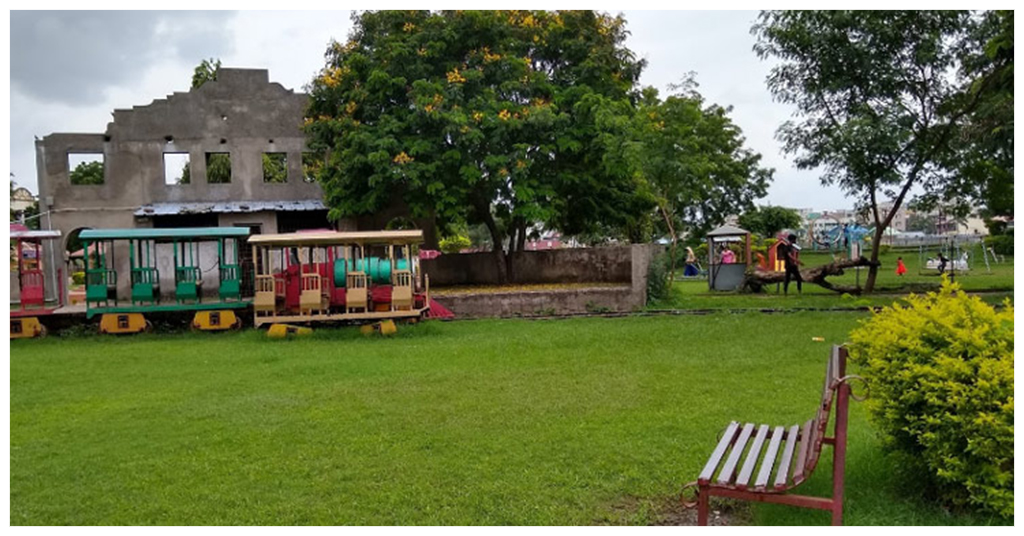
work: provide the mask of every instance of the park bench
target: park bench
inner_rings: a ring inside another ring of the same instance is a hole
[[[823,391],[815,415],[805,422],[787,427],[734,422],[728,425],[696,481],[685,486],[696,488],[697,500],[686,505],[698,508],[698,525],[708,525],[709,497],[715,496],[753,501],[783,504],[832,511],[832,525],[842,525],[845,462],[849,400],[852,395],[849,380],[864,380],[858,376],[846,375],[847,349],[833,345],[827,364]],[[807,480],[816,468],[824,445],[833,446],[833,489],[831,499],[788,493]],[[832,436],[827,435],[829,418],[834,405],[836,414]]]

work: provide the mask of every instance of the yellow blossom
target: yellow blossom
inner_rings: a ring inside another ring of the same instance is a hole
[[[416,28],[416,25],[410,22],[406,22],[403,27],[403,31],[408,32],[410,32]]]
[[[483,118],[484,116],[485,115],[481,112],[478,111],[473,113],[473,118],[476,122],[480,122]]]
[[[498,116],[501,120],[506,121],[511,117],[511,115],[508,110],[502,110],[498,115]]]
[[[526,167],[526,162],[520,159],[521,160],[517,160],[516,165],[516,166],[518,169],[522,169]]]
[[[414,161],[414,159],[408,155],[403,151],[394,157],[393,162],[397,164],[405,164]]]
[[[417,50],[417,54],[420,56],[426,56],[427,54],[427,50],[424,48],[422,47]]]
[[[353,102],[355,101],[350,101],[346,106],[345,111],[348,115],[353,115],[357,108],[357,103]]]
[[[447,81],[450,83],[464,83],[467,79],[462,75],[461,75],[458,68],[456,68],[452,71],[447,73]]]

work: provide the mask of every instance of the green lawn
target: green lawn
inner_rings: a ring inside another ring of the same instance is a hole
[[[433,322],[404,327],[394,339],[362,338],[354,329],[320,330],[311,338],[271,342],[255,330],[226,334],[58,338],[11,342],[11,524],[554,524],[651,523],[684,482],[694,479],[730,418],[777,424],[801,423],[814,411],[829,343],[842,342],[863,313],[794,313],[535,321],[515,320]],[[861,406],[853,406],[847,478],[847,524],[984,524],[989,518],[949,514],[908,494],[874,437]],[[828,513],[754,505],[752,523],[826,524]],[[828,488],[829,456],[805,489],[824,493]]]
[[[678,279],[673,283],[669,298],[651,303],[648,309],[741,309],[745,308],[764,309],[814,308],[829,309],[888,305],[910,292],[920,293],[938,289],[942,279],[935,273],[919,273],[919,257],[917,251],[888,253],[881,257],[882,267],[879,272],[875,294],[859,296],[843,295],[812,284],[804,284],[802,294],[797,293],[795,283],[791,283],[789,295],[782,294],[774,285],[766,288],[766,292],[758,294],[730,292],[710,292],[706,279]],[[990,263],[991,271],[987,270],[982,259],[971,263],[972,270],[966,274],[956,274],[955,281],[968,291],[984,293],[980,296],[987,302],[997,304],[1008,298],[1013,299],[1013,259],[1009,256],[1003,263]],[[800,256],[806,266],[815,266],[832,262],[832,257],[827,254],[808,252]],[[832,283],[855,286],[858,282],[856,269],[850,269],[842,276],[828,278]],[[895,274],[896,259],[901,255],[909,271],[903,277]],[[867,275],[867,268],[862,268],[858,281],[863,285]]]

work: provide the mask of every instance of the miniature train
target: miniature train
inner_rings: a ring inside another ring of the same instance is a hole
[[[146,313],[193,312],[192,328],[203,330],[236,329],[242,325],[241,313],[251,314],[254,326],[285,323],[366,322],[403,319],[413,320],[451,314],[429,298],[429,279],[420,269],[417,248],[424,242],[421,230],[365,232],[314,231],[250,236],[247,227],[208,227],[204,228],[91,229],[80,232],[85,258],[85,318],[100,316],[100,333],[135,333],[152,329]],[[11,338],[45,335],[41,319],[66,310],[61,287],[56,303],[43,304],[43,279],[39,270],[56,268],[21,261],[23,244],[37,244],[61,236],[55,231],[15,234],[12,229],[12,241],[17,241],[20,306],[16,311],[12,303]],[[251,257],[243,260],[243,253],[251,247]],[[123,261],[125,254],[128,258],[126,274]],[[59,268],[54,280],[62,281]]]

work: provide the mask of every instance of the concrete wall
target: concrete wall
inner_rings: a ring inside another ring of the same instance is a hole
[[[514,282],[539,284],[548,283],[578,283],[593,282],[610,283],[617,282],[630,283],[632,276],[632,246],[564,249],[517,252],[513,257]],[[423,269],[430,277],[431,285],[437,287],[463,285],[494,285],[499,283],[499,269],[493,253],[443,254],[435,259],[421,261]]]
[[[542,259],[559,261],[556,266],[541,263],[523,264],[534,271],[528,273],[543,277],[574,277],[560,282],[620,282],[623,286],[580,288],[559,290],[489,293],[485,292],[434,296],[437,301],[454,312],[459,318],[523,316],[536,316],[603,311],[628,312],[639,310],[646,305],[647,275],[651,260],[663,247],[655,245],[634,245],[625,247],[570,250],[553,250],[562,253]],[[579,262],[583,260],[592,261],[606,257],[615,261],[601,268]],[[547,251],[522,253],[553,253]],[[529,281],[533,283],[556,281]],[[422,261],[423,265],[434,261]],[[434,286],[434,274],[430,284]],[[620,271],[625,264],[625,272]],[[439,271],[438,277],[444,277]]]

